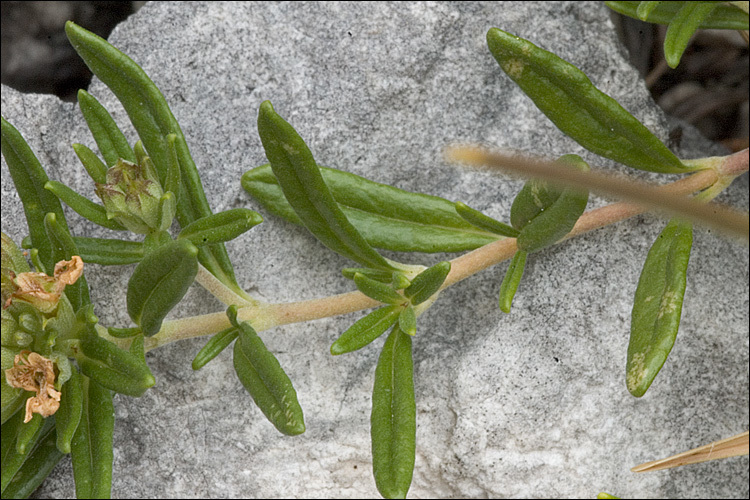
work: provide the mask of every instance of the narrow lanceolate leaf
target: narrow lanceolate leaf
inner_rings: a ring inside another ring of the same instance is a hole
[[[630,1],[606,1],[606,5],[613,10],[621,14],[653,23],[666,25],[672,23],[678,13],[685,4],[694,3],[703,3],[705,2],[675,1],[649,2]],[[719,5],[705,18],[700,21],[699,29],[717,29],[748,30],[749,23],[748,14],[732,4],[734,2],[715,2]],[[638,14],[640,5],[645,3],[659,4],[648,12],[646,19],[641,19]]]
[[[514,255],[504,277],[500,288],[499,299],[499,306],[502,311],[506,313],[510,313],[512,302],[517,290],[524,271],[527,253],[522,250],[518,250]]]
[[[55,443],[56,439],[54,417],[47,418],[39,430],[37,438],[26,454],[20,455],[15,452],[15,439],[11,432],[15,417],[2,426],[3,447],[2,456],[2,498],[27,498],[38,487],[64,455],[57,450]],[[19,411],[17,415],[22,422],[24,411]]]
[[[281,433],[288,435],[298,435],[305,431],[303,412],[298,402],[296,392],[289,378],[284,371],[276,358],[266,347],[253,328],[246,322],[236,322],[236,308],[227,311],[231,321],[238,330],[239,336],[235,343],[233,360],[235,370],[241,382],[265,416]]]
[[[83,410],[83,393],[81,383],[82,378],[77,369],[73,368],[71,372],[71,378],[62,386],[61,395],[60,406],[58,410],[55,414],[56,432],[57,433],[56,446],[63,453],[71,453],[71,443],[80,421]]]
[[[144,254],[143,243],[116,239],[112,239],[81,237],[72,237],[78,249],[79,254],[85,263],[93,263],[103,265],[121,265],[130,264],[138,262],[142,259]]]
[[[356,322],[341,335],[332,345],[330,349],[332,355],[339,355],[357,350],[369,344],[381,335],[398,320],[401,309],[399,306],[386,306],[375,310]]]
[[[136,164],[136,157],[125,136],[107,110],[100,104],[96,98],[84,90],[78,90],[78,100],[80,109],[103,157],[108,167],[114,166],[120,158]]]
[[[262,217],[258,213],[248,209],[236,208],[208,216],[197,220],[182,229],[177,238],[187,240],[198,246],[229,241],[237,237],[263,221]]]
[[[134,271],[128,283],[127,298],[127,310],[132,320],[141,327],[145,336],[152,336],[158,332],[164,319],[169,312],[183,297],[194,280],[198,270],[197,249],[189,240],[178,240],[160,247],[145,255]]]
[[[668,64],[672,68],[676,68],[679,64],[682,55],[690,40],[701,24],[703,20],[707,18],[718,5],[716,2],[685,2],[670,23],[665,37],[664,46],[665,58]]]
[[[2,152],[7,164],[16,189],[23,204],[31,240],[31,247],[38,249],[38,256],[45,269],[53,270],[56,262],[53,252],[53,246],[47,235],[44,224],[44,218],[47,213],[55,213],[58,217],[58,222],[68,230],[60,202],[54,194],[44,189],[44,185],[49,179],[37,158],[19,132],[8,122],[2,117],[2,129],[1,142]]]
[[[411,304],[417,305],[422,303],[437,293],[445,280],[451,268],[451,262],[443,261],[427,269],[414,278],[411,283],[404,291],[404,295],[410,299]]]
[[[369,297],[384,303],[394,305],[399,304],[403,304],[406,300],[403,296],[399,294],[389,285],[369,278],[362,274],[356,273],[353,279],[355,284],[360,292]]]
[[[673,218],[665,228],[650,249],[637,286],[631,318],[631,332],[628,350],[626,381],[628,389],[634,396],[639,397],[645,393],[662,367],[674,344],[679,326],[686,283],[686,275],[692,243],[692,225]]]
[[[115,220],[107,217],[107,212],[104,206],[96,203],[70,189],[68,186],[56,181],[48,181],[44,187],[49,191],[55,194],[57,197],[81,216],[103,227],[113,230],[118,230],[123,231],[127,229],[124,226]]]
[[[100,385],[116,392],[136,397],[141,396],[146,390],[154,385],[155,380],[145,361],[138,356],[120,348],[112,342],[98,336],[92,327],[90,334],[81,343],[80,351],[76,353],[76,358],[82,374],[94,380]]]
[[[410,336],[415,336],[417,328],[416,318],[416,314],[413,306],[410,304],[403,309],[399,315],[398,322],[400,330]]]
[[[93,151],[84,145],[76,143],[72,145],[72,146],[77,156],[91,178],[95,183],[106,184],[106,178],[107,166]]]
[[[308,147],[292,126],[277,114],[269,101],[264,101],[260,107],[258,119],[258,130],[264,149],[285,196],[304,225],[325,245],[332,250],[365,266],[382,269],[394,269],[391,265],[370,246],[349,221],[332,196]]]
[[[163,95],[142,69],[131,59],[103,39],[71,22],[66,22],[66,33],[74,48],[94,74],[110,88],[122,104],[151,158],[159,171],[159,177],[163,184],[168,180],[168,167],[172,163],[168,135],[175,134],[174,145],[180,169],[181,189],[173,194],[179,197],[177,209],[177,219],[182,227],[211,213],[197,169],[188,149],[184,136]],[[223,243],[199,248],[199,262],[225,284],[241,295],[246,295],[236,282],[233,268]]]
[[[403,333],[397,325],[389,335],[384,345],[376,367],[371,417],[371,431],[373,466],[373,471],[378,491],[386,498],[405,498],[411,483],[415,458],[416,422],[416,409],[413,376],[412,345],[411,337]]]
[[[72,442],[71,452],[76,491],[76,497],[81,498],[110,498],[111,494],[113,455],[113,445],[114,411],[111,392],[87,377],[83,377],[82,383],[84,398],[82,418]]]
[[[475,227],[456,214],[453,203],[440,197],[410,192],[369,180],[351,173],[325,167],[319,167],[322,176],[332,195],[347,218],[368,243],[374,247],[393,251],[433,253],[438,252],[457,252],[475,249],[499,239],[497,235]],[[269,164],[247,171],[242,177],[242,187],[270,212],[288,221],[300,225],[304,225],[285,197]]]
[[[342,274],[345,278],[353,280],[356,275],[360,274],[374,280],[387,284],[393,281],[395,272],[388,270],[365,268],[342,268]]]
[[[519,231],[513,227],[496,220],[472,208],[461,202],[456,202],[455,209],[459,216],[474,226],[490,232],[509,237],[518,237]]]
[[[200,369],[213,359],[238,337],[240,331],[235,327],[231,327],[220,332],[213,336],[199,352],[192,362],[192,369],[196,371]]]
[[[637,169],[665,173],[680,173],[690,171],[663,143],[616,101],[596,88],[586,75],[570,63],[524,39],[512,35],[496,28],[488,30],[487,39],[490,51],[502,68],[532,100],[543,113],[562,131],[590,151]]]
[[[640,1],[636,11],[637,17],[642,21],[646,21],[651,12],[662,2],[658,1]]]

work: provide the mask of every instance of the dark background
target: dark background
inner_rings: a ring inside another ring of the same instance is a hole
[[[698,32],[676,70],[668,68],[664,60],[662,46],[666,27],[646,23],[612,13],[612,17],[621,39],[631,55],[631,61],[641,72],[656,102],[669,114],[694,125],[708,138],[722,142],[730,149],[735,151],[748,147],[748,45],[736,31],[706,30]],[[116,25],[140,8],[146,2],[25,2],[5,1],[1,4],[2,36],[2,83],[28,93],[52,93],[67,101],[74,101],[77,89],[87,87],[91,74],[69,44],[63,30],[65,21],[70,20],[106,38]],[[680,141],[680,131],[678,127],[673,132],[671,141]]]

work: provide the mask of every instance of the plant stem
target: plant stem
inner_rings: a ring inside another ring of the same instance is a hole
[[[249,321],[258,332],[282,325],[309,321],[353,312],[378,306],[380,303],[356,291],[323,298],[291,303],[269,304],[259,303],[242,307],[238,312],[238,318],[243,321]],[[517,249],[515,238],[506,238],[489,244],[451,260],[451,270],[440,290],[446,288],[476,273],[512,257]],[[209,314],[165,322],[161,332],[145,340],[146,351],[177,340],[214,334],[230,326],[227,315],[223,312]],[[743,157],[732,155],[731,175],[725,169],[720,172],[713,168],[700,171],[687,177],[660,187],[663,192],[678,195],[688,195],[711,187],[729,176],[735,177],[748,169],[746,150]],[[631,203],[615,203],[597,209],[591,210],[582,215],[571,232],[563,240],[621,221],[644,212],[647,208]],[[211,280],[201,278],[201,284],[211,286]],[[121,345],[129,339],[109,339]]]
[[[203,266],[199,264],[198,272],[196,276],[195,281],[202,285],[206,290],[223,303],[228,306],[233,304],[239,307],[255,306],[260,303],[255,300],[242,297],[229,288],[211,273]]]

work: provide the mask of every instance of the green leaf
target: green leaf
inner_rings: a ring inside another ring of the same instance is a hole
[[[287,199],[300,219],[316,238],[330,249],[365,266],[380,269],[395,269],[371,247],[348,220],[332,196],[307,145],[292,127],[276,113],[269,101],[264,101],[260,107],[258,119],[258,132],[272,169]]]
[[[631,331],[627,359],[626,380],[628,389],[635,397],[641,397],[648,389],[665,362],[674,344],[679,326],[686,284],[686,276],[692,243],[692,226],[687,222],[672,218],[650,249],[642,270],[635,295],[631,318]]]
[[[412,305],[417,305],[424,302],[438,292],[450,271],[451,267],[451,262],[443,261],[427,269],[415,277],[404,291],[404,295],[409,298]]]
[[[85,263],[91,263],[103,265],[122,265],[136,263],[142,259],[144,254],[143,243],[116,239],[112,239],[81,237],[72,237],[78,249],[79,254]]]
[[[588,191],[580,191],[574,188],[567,188],[561,191],[555,189],[537,181],[529,181],[515,199],[511,208],[511,222],[521,231],[516,240],[519,249],[529,253],[535,252],[554,244],[570,232],[584,211],[588,201]],[[583,171],[589,171],[589,165],[577,155],[565,155],[557,159],[562,168],[577,168]]]
[[[22,424],[19,429],[16,441],[16,452],[22,455],[26,455],[27,452],[35,446],[36,442],[40,436],[40,433],[45,420],[39,413],[32,413],[32,419]]]
[[[114,412],[111,391],[87,377],[82,377],[83,403],[83,412],[81,420],[72,442],[71,452],[74,476],[76,487],[76,497],[81,498],[110,498],[111,492],[113,456],[113,446]]]
[[[124,226],[115,220],[107,217],[107,212],[104,206],[94,202],[77,193],[67,186],[57,181],[48,181],[44,187],[51,192],[72,209],[81,216],[99,225],[108,229],[122,231],[127,230]]]
[[[243,208],[236,208],[208,216],[197,220],[182,229],[177,238],[187,240],[197,246],[229,241],[237,237],[263,221],[262,217],[256,212]]]
[[[676,68],[679,64],[682,55],[694,33],[696,32],[703,20],[707,18],[718,4],[714,2],[685,2],[670,23],[665,37],[664,44],[665,59],[671,68]]]
[[[174,133],[167,135],[167,143],[170,163],[167,169],[166,176],[164,183],[164,190],[168,192],[173,192],[178,200],[181,192],[181,175],[179,161],[177,154],[176,143],[177,137]]]
[[[433,253],[438,252],[457,252],[475,249],[499,239],[495,234],[478,229],[457,215],[452,202],[439,197],[406,191],[339,170],[325,167],[319,167],[322,176],[332,195],[347,218],[368,243],[375,247],[392,251]],[[242,187],[268,211],[295,224],[304,225],[285,197],[269,164],[247,171],[242,177]]]
[[[512,302],[523,275],[526,260],[527,252],[519,249],[515,254],[506,272],[500,288],[499,299],[499,306],[502,311],[506,313],[510,313]]]
[[[387,270],[364,268],[342,268],[342,274],[345,278],[353,280],[356,275],[359,274],[376,281],[387,284],[392,282],[395,272]]]
[[[77,156],[89,175],[95,183],[106,184],[106,179],[107,167],[91,149],[81,144],[75,143],[72,146]]]
[[[55,414],[56,432],[56,446],[61,453],[71,453],[71,442],[80,422],[83,410],[83,393],[81,385],[81,377],[78,372],[74,367],[71,372],[71,376],[61,389],[61,393],[60,406]]]
[[[398,320],[400,330],[410,336],[415,336],[417,328],[416,317],[415,311],[413,306],[410,304],[403,309],[399,315]]]
[[[128,283],[127,298],[127,310],[131,318],[143,331],[146,336],[152,336],[158,332],[164,319],[169,312],[183,297],[194,280],[198,270],[197,249],[189,240],[177,240],[147,253],[135,269]]]
[[[718,6],[713,10],[709,16],[701,21],[699,29],[716,29],[749,30],[748,14],[729,2],[719,2]],[[682,7],[686,4],[699,2],[669,1],[653,2],[660,4],[651,11],[645,21],[658,24],[670,24]],[[629,1],[608,1],[604,3],[615,12],[634,18],[639,18],[638,9],[641,3],[653,3],[651,2]]]
[[[56,448],[55,421],[53,416],[45,420],[33,445],[25,455],[16,454],[13,444],[15,440],[12,434],[14,429],[8,425],[12,421],[2,425],[2,498],[27,498],[37,488],[63,456]],[[22,422],[24,411],[20,411],[16,413]]]
[[[211,338],[198,353],[192,362],[192,369],[196,371],[200,369],[213,359],[220,353],[239,336],[239,332],[237,328],[233,326],[218,333]]]
[[[398,320],[401,308],[398,306],[386,306],[375,310],[365,316],[356,322],[342,334],[331,346],[330,351],[332,355],[339,355],[357,350],[369,344],[381,335]]]
[[[518,237],[519,231],[513,227],[496,220],[472,208],[461,202],[456,202],[455,209],[459,216],[474,226],[490,232],[509,237]]]
[[[526,182],[514,199],[511,208],[510,220],[513,227],[520,231],[530,222],[545,210],[551,206],[560,196],[562,191],[554,187],[543,181],[536,179],[532,179]]]
[[[662,2],[658,1],[640,1],[639,5],[638,5],[636,13],[638,18],[642,21],[646,21],[651,12]]]
[[[181,187],[180,192],[173,192],[179,199],[177,209],[177,219],[182,227],[198,219],[212,214],[197,169],[188,149],[183,133],[159,89],[135,62],[103,39],[69,21],[65,28],[70,42],[92,72],[110,88],[122,104],[157,169],[162,185],[167,183],[172,160],[169,135],[174,134],[174,145],[179,163]],[[199,248],[199,262],[223,283],[242,296],[247,296],[236,282],[232,266],[223,243]]]
[[[125,136],[107,110],[100,104],[98,100],[86,91],[81,89],[78,93],[78,100],[80,109],[96,143],[108,167],[113,167],[120,158],[137,164],[136,157]]]
[[[32,247],[38,249],[38,256],[45,269],[52,271],[56,262],[52,243],[49,238],[45,229],[44,218],[47,213],[53,213],[57,215],[59,223],[67,230],[67,226],[60,202],[55,195],[43,188],[49,179],[37,158],[21,135],[12,125],[2,118],[2,152],[7,164],[16,189],[23,204],[29,230]]]
[[[685,165],[654,135],[616,101],[596,88],[586,75],[570,63],[524,39],[512,35],[496,28],[488,30],[487,39],[490,51],[505,72],[532,100],[541,111],[562,131],[590,151],[637,169],[665,173],[681,173],[690,171],[691,167]]]
[[[386,498],[405,498],[411,483],[415,458],[416,424],[416,409],[413,378],[412,345],[411,337],[405,334],[396,325],[384,345],[376,367],[371,417],[371,431],[373,466],[373,471],[378,491]]]
[[[288,435],[298,435],[305,431],[304,417],[293,385],[276,358],[266,347],[251,325],[246,322],[238,322],[236,318],[236,307],[231,305],[227,312],[231,322],[238,330],[239,336],[234,347],[234,367],[240,381],[269,421],[282,433]]]
[[[407,301],[403,296],[398,293],[390,286],[379,281],[371,279],[360,273],[356,273],[353,279],[355,284],[360,292],[369,297],[382,303],[395,305],[402,304]]]
[[[105,339],[98,336],[91,326],[87,336],[81,341],[80,348],[75,354],[81,372],[101,385],[116,392],[136,397],[141,396],[146,390],[154,385],[155,380],[145,361]]]

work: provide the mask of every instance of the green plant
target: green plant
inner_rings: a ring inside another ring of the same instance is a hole
[[[186,180],[196,175],[177,125],[152,83],[116,51],[77,28],[68,26],[80,50],[94,59],[94,66],[109,55],[124,66],[102,64],[99,72],[128,110],[128,101],[134,109],[130,114],[149,157],[137,145],[133,152],[121,151],[107,159],[107,145],[99,146],[107,164],[116,167],[120,157],[148,172],[150,160],[154,164],[162,194],[142,193],[146,200],[138,209],[152,202],[152,212],[145,214],[126,206],[123,210],[110,210],[103,219],[149,231],[143,243],[134,248],[131,242],[88,240],[68,236],[59,222],[65,219],[55,211],[53,198],[48,203],[41,189],[23,196],[26,205],[49,205],[54,217],[37,214],[47,221],[47,231],[31,239],[31,246],[38,248],[65,240],[71,255],[64,256],[71,260],[76,250],[89,262],[123,263],[141,261],[130,279],[136,292],[128,294],[128,311],[137,327],[133,329],[105,329],[97,325],[87,301],[70,288],[64,292],[78,314],[68,334],[72,341],[80,340],[82,356],[76,358],[82,375],[90,381],[81,398],[81,412],[89,412],[100,428],[76,431],[92,438],[82,439],[89,456],[99,457],[89,463],[78,458],[85,453],[75,453],[76,474],[76,483],[81,482],[79,496],[108,494],[107,486],[111,472],[111,394],[91,380],[107,382],[114,391],[136,395],[152,382],[143,361],[144,345],[154,347],[171,340],[175,334],[168,323],[162,323],[165,314],[174,304],[173,298],[155,303],[138,300],[146,296],[162,297],[160,285],[175,280],[163,290],[182,296],[186,283],[194,278],[208,286],[230,306],[226,316],[216,318],[212,325],[191,333],[197,335],[216,334],[196,358],[194,365],[202,366],[236,338],[235,365],[238,375],[259,406],[280,431],[292,434],[304,431],[304,423],[291,384],[254,331],[268,328],[278,321],[270,308],[264,311],[258,302],[246,296],[233,280],[231,266],[216,246],[202,248],[202,244],[220,245],[258,222],[258,215],[244,212],[235,226],[231,214],[211,214],[209,210],[197,211],[184,202],[189,199],[201,206],[200,182]],[[417,317],[433,304],[440,290],[479,270],[508,258],[515,250],[514,241],[497,235],[498,231],[475,225],[479,217],[450,210],[452,203],[385,187],[354,176],[346,178],[343,188],[334,187],[320,171],[308,148],[290,125],[277,115],[269,103],[261,105],[258,127],[271,164],[243,175],[243,186],[252,191],[255,172],[273,173],[273,179],[262,187],[277,185],[277,204],[288,202],[292,214],[326,245],[364,267],[347,269],[344,273],[364,295],[352,295],[345,299],[344,310],[355,310],[380,305],[384,306],[367,316],[356,332],[342,334],[359,343],[355,349],[394,326],[379,359],[373,394],[372,435],[376,482],[383,495],[404,496],[409,488],[414,452],[415,407],[412,376],[411,339],[406,333],[415,332]],[[432,246],[431,251],[447,251],[448,245],[472,247],[466,240],[482,237],[491,244],[476,244],[482,264],[468,264],[460,258],[428,268],[404,265],[384,259],[373,247],[399,250],[404,243],[419,239]],[[581,196],[531,182],[526,193],[535,189],[546,193],[542,200],[519,198],[517,213],[531,213],[525,222],[520,222],[510,229],[497,221],[487,223],[492,228],[522,232],[543,213],[549,213],[557,202],[563,219],[577,221]],[[29,491],[36,484],[23,475],[24,468],[42,470],[33,464],[50,462],[41,451],[50,448],[42,446],[51,434],[42,426],[34,448],[20,467],[11,485],[20,484],[25,489],[4,490],[4,494]],[[365,216],[383,225],[363,224],[373,234],[371,239],[339,206],[340,198],[354,206],[362,206],[373,200],[379,201],[383,192],[389,193],[392,201],[372,208]],[[685,192],[693,192],[715,184],[723,176],[721,188],[743,169],[726,172],[727,164],[711,164],[699,179],[699,184],[683,188]],[[176,211],[182,230],[175,241],[163,230],[164,213],[169,213],[170,196],[165,193],[172,193],[177,198]],[[551,232],[557,224],[541,224],[541,231],[531,233],[534,243],[526,249],[533,252],[565,235]],[[398,223],[409,227],[409,232],[387,224],[387,210],[395,206],[417,208]],[[3,123],[4,154],[9,164],[13,161],[6,152],[6,134],[10,149],[23,150],[22,144],[9,125]],[[17,427],[9,427],[9,432],[18,431],[17,448],[29,449],[31,429],[16,422]],[[94,180],[102,184],[101,163],[84,155],[84,164]],[[68,435],[75,419],[76,405],[66,403],[66,420],[57,433]],[[38,170],[24,163],[12,166],[13,170],[40,175],[34,183],[36,188],[47,183]],[[430,234],[447,227],[457,229],[442,243],[436,243]],[[142,87],[117,85],[124,75],[141,83]],[[226,226],[218,221],[220,230],[212,230],[213,223],[201,223],[217,216],[226,218]],[[152,105],[145,118],[136,104],[141,98]],[[9,259],[17,266],[22,260],[8,242]],[[338,344],[337,352],[348,352],[352,345],[339,339],[332,348]],[[83,214],[85,205],[70,198],[66,202]],[[92,134],[105,145],[104,134],[92,126]],[[39,268],[49,270],[56,261],[54,253],[47,268],[39,258]],[[74,382],[69,388],[61,387],[62,395],[75,394]],[[110,344],[127,347],[128,351],[111,349]],[[156,157],[160,147],[166,151],[158,162]],[[340,195],[349,186],[355,195]],[[532,46],[530,53],[548,57]],[[639,129],[636,140],[649,137]],[[104,116],[104,130],[113,130]],[[39,336],[39,327],[35,325],[29,329]],[[77,377],[73,366],[69,381]],[[107,132],[108,136],[119,137],[123,134]],[[22,452],[18,452],[16,461],[23,461]],[[563,198],[577,203],[558,203]],[[206,274],[196,260],[211,272]],[[379,196],[365,197],[360,195],[373,193]],[[12,403],[16,405],[23,399],[18,397]],[[20,418],[21,412],[16,410],[14,418]],[[139,217],[135,223],[126,217]],[[179,256],[176,261],[164,255]],[[493,31],[494,38],[504,36]],[[53,193],[56,185],[47,185]]]

